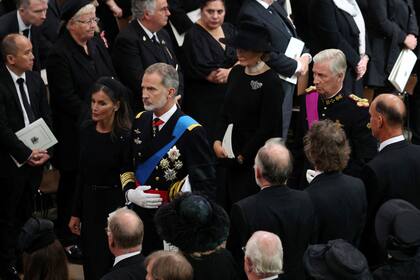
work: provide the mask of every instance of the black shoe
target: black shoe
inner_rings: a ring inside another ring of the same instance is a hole
[[[5,280],[20,280],[19,275],[15,267],[14,266],[10,266],[5,269],[1,270],[0,275],[0,279]]]
[[[66,247],[65,250],[69,262],[77,264],[82,264],[83,254],[81,248],[76,245],[71,245],[73,246]]]

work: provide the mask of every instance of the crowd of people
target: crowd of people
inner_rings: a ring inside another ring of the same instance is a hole
[[[238,0],[226,2],[222,0],[106,0],[19,0],[15,10],[8,1],[0,2],[0,32],[2,62],[0,66],[0,182],[2,193],[0,200],[0,280],[19,279],[19,269],[26,279],[68,280],[67,260],[81,259],[85,279],[297,279],[420,279],[420,146],[419,85],[407,99],[387,79],[401,50],[408,49],[416,53],[420,4],[411,0],[312,0],[308,1]],[[33,217],[33,202],[45,169],[51,165],[60,172],[56,201],[58,217],[53,221]],[[59,142],[51,148],[33,148],[43,134],[31,137],[33,147],[15,133],[42,118]],[[367,88],[374,91],[373,102],[363,97]]]

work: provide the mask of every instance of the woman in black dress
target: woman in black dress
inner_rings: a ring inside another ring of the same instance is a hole
[[[259,148],[263,146],[266,140],[275,137],[282,137],[282,103],[285,95],[281,90],[281,81],[277,74],[264,63],[264,57],[271,49],[268,32],[265,27],[251,22],[244,22],[239,26],[238,35],[223,40],[226,44],[236,47],[239,65],[233,67],[229,75],[227,91],[217,128],[216,140],[213,146],[216,156],[226,163],[227,169],[226,179],[227,201],[228,209],[231,204],[252,194],[259,190],[255,182],[253,169],[254,159]],[[227,152],[222,146],[222,140],[229,124],[233,124],[232,137],[232,147],[235,158],[229,159]]]
[[[107,237],[104,228],[106,227],[108,214],[125,204],[119,175],[124,173],[131,168],[124,165],[130,156],[129,133],[131,125],[126,97],[126,88],[113,78],[105,77],[100,79],[93,87],[91,99],[92,120],[85,121],[82,125],[80,133],[80,168],[72,216],[69,223],[70,230],[75,234],[81,235],[83,254],[84,275],[86,279],[100,279],[112,267],[113,257],[108,249]]]
[[[235,49],[219,42],[219,38],[230,37],[234,34],[234,26],[228,23],[224,23],[225,7],[223,0],[204,0],[201,5],[201,19],[196,22],[186,34],[183,48],[185,55],[186,63],[185,68],[187,81],[186,86],[184,106],[184,111],[190,115],[206,128],[210,140],[212,141],[214,137],[216,119],[222,105],[226,89],[227,78],[231,68],[236,62]]]

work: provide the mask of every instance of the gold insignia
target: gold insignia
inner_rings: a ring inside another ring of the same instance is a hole
[[[316,87],[312,85],[312,86],[309,87],[305,89],[305,92],[309,94],[309,93],[314,92],[316,91]]]
[[[146,41],[146,37],[144,35],[143,37],[143,41]]]
[[[343,97],[344,96],[340,93],[331,98],[327,99],[324,100],[325,105],[328,105],[326,106],[333,104],[338,101],[342,99]]]
[[[143,142],[138,138],[140,137],[136,137],[134,140],[134,143],[138,145],[139,145]]]
[[[187,176],[181,180],[174,183],[169,187],[169,196],[170,200],[174,199],[177,194],[181,191],[183,185],[186,180]]]
[[[137,128],[134,130],[135,134],[140,134],[140,130]]]
[[[201,126],[200,124],[193,124],[189,126],[188,129],[190,131],[191,131],[195,128]]]
[[[369,123],[371,122],[367,123],[366,127],[369,129],[371,129],[371,123]]]
[[[350,94],[349,97],[351,100],[355,101],[357,106],[360,107],[369,107],[369,103],[368,99],[362,98],[359,97],[353,94]]]
[[[120,179],[122,187],[123,188],[130,182],[135,182],[135,179],[134,172],[126,172],[122,174],[120,174]]]
[[[137,119],[141,118],[139,117],[146,111],[141,111],[143,112],[139,112],[136,116],[135,118]]]

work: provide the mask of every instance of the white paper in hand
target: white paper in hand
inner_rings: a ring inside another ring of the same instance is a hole
[[[417,60],[417,57],[414,52],[408,49],[403,49],[400,53],[398,57],[388,78],[391,84],[401,93],[404,91],[405,87]]]
[[[285,55],[290,58],[296,59],[300,57],[303,51],[305,43],[297,38],[291,37],[289,43],[285,52]],[[294,75],[291,77],[286,77],[282,75],[279,74],[279,77],[284,80],[290,83],[295,84],[297,83],[297,77],[298,76]]]
[[[232,138],[233,124],[229,124],[224,135],[222,143],[222,146],[226,153],[228,158],[235,158],[235,156],[233,152],[232,143]]]

